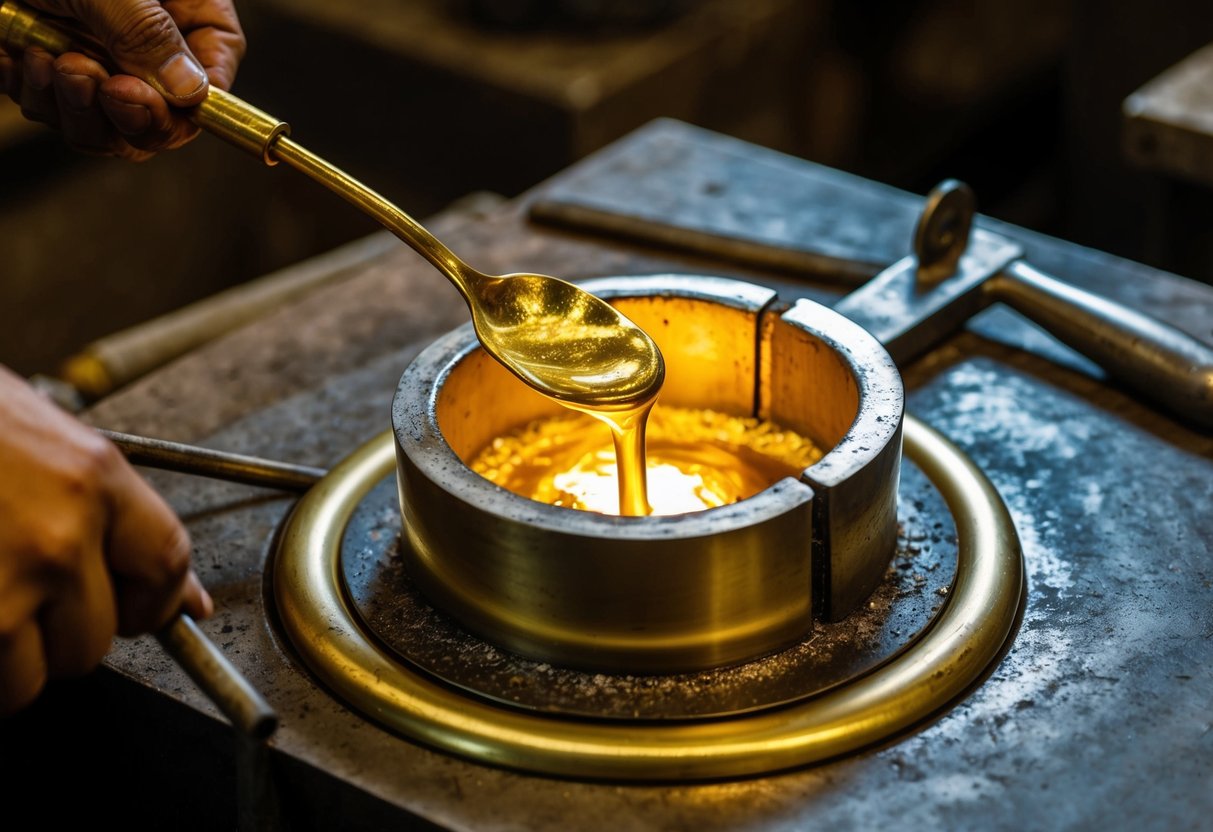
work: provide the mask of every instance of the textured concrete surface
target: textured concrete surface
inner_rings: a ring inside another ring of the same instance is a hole
[[[1213,807],[1213,514],[1213,438],[1199,435],[1102,382],[1098,372],[1007,311],[993,310],[906,371],[910,410],[952,438],[986,470],[1013,513],[1023,542],[1030,588],[1022,629],[1006,657],[981,686],[939,720],[896,742],[835,763],[755,779],[658,787],[564,781],[498,770],[432,752],[385,732],[334,700],[302,671],[265,612],[262,573],[273,533],[291,502],[280,495],[169,474],[151,477],[189,522],[201,572],[219,607],[205,628],[283,713],[283,725],[273,741],[275,778],[287,818],[300,828],[366,828],[421,819],[448,829],[864,829],[892,825],[1001,829],[1200,828]],[[96,424],[313,464],[330,464],[387,426],[389,401],[399,372],[423,344],[464,317],[454,291],[410,255],[393,251],[366,273],[199,351],[94,409]],[[449,243],[478,267],[580,276],[668,271],[743,274],[732,267],[529,225],[518,205],[480,224],[449,229]],[[1033,264],[1148,311],[1213,341],[1213,289],[1023,231],[1002,228],[1026,244]],[[119,643],[107,664],[135,703],[149,690],[183,717],[130,725],[171,748],[196,734],[196,711],[215,713],[149,639]],[[857,224],[874,198],[908,224],[916,200],[876,185],[853,191],[841,177],[833,212]],[[839,291],[826,284],[795,283],[785,276],[766,279],[821,299]],[[696,199],[670,209],[695,214]],[[178,746],[185,767],[192,746]],[[876,253],[890,262],[903,251]],[[694,144],[693,132],[673,137]]]

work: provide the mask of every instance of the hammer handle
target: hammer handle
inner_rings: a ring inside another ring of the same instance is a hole
[[[1110,375],[1183,420],[1207,430],[1213,429],[1213,349],[1185,332],[1125,306],[1054,278],[1017,259],[983,286],[990,299],[1005,303],[1049,331],[1052,335],[1097,363]]]

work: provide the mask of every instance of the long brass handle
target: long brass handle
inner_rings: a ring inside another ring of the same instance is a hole
[[[231,94],[212,85],[205,100],[191,112],[190,118],[202,128],[259,157],[269,165],[278,164],[270,151],[279,136],[289,135],[289,125]],[[56,56],[69,51],[81,51],[107,64],[111,63],[103,48],[85,33],[73,29],[67,22],[49,18],[12,0],[4,0],[0,5],[0,45],[21,51],[37,46]]]
[[[466,298],[469,284],[479,276],[413,218],[370,188],[289,139],[289,125],[212,84],[205,100],[190,112],[191,119],[203,129],[258,157],[269,166],[282,161],[311,178],[373,218],[424,257],[459,288]],[[0,4],[0,44],[20,51],[35,45],[53,54],[76,50],[90,55],[105,63],[111,63],[104,50],[86,34],[73,30],[63,21],[46,17],[12,0],[3,0]]]
[[[991,299],[1004,302],[1044,328],[1057,338],[1094,361],[1115,378],[1189,422],[1213,430],[1213,349],[1191,336],[1166,323],[1051,277],[1018,259],[982,286]]]

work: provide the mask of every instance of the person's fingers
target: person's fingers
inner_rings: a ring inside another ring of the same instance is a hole
[[[57,127],[59,119],[53,84],[53,57],[41,48],[29,48],[23,53],[22,66],[22,84],[17,97],[24,117]]]
[[[12,708],[29,701],[51,673],[80,673],[102,660],[115,630],[113,591],[105,574],[101,547],[108,516],[105,480],[117,454],[114,447],[51,404],[8,370],[0,370],[0,423],[4,427],[0,448],[0,526],[0,649],[0,708]]]
[[[188,574],[182,597],[181,611],[185,612],[197,619],[209,618],[214,612],[214,602],[210,595],[203,586],[195,570],[191,568]]]
[[[37,625],[36,616],[46,597],[39,575],[31,576],[31,569],[41,569],[37,560],[32,566],[28,559],[11,556],[0,558],[0,715],[16,710],[32,700],[45,683],[47,672],[40,631]],[[7,516],[16,513],[11,501],[0,499],[0,512]],[[28,552],[31,547],[26,545],[21,548]]]
[[[169,12],[158,0],[126,0],[120,3],[109,0],[36,0],[32,5],[55,14],[67,14],[79,20],[100,39],[106,51],[120,69],[145,81],[176,106],[186,107],[198,104],[205,96],[208,80],[203,67],[190,51],[178,26]]]
[[[99,664],[110,648],[117,626],[114,590],[96,536],[79,540],[72,570],[65,575],[58,590],[40,612],[38,619],[40,624],[48,674],[53,678],[81,675]]]
[[[110,77],[100,78],[93,72],[61,72],[53,81],[45,65],[48,55],[37,48],[27,49],[23,60],[0,53],[0,82],[11,97],[20,102],[28,118],[62,127],[70,144],[87,152],[101,152],[136,160],[148,158],[157,151],[179,147],[189,142],[199,131],[182,110],[202,103],[210,83],[228,90],[247,46],[231,0],[26,0],[31,6],[57,16],[74,18],[99,39],[117,71]],[[103,113],[112,130],[98,119],[97,112]]]
[[[127,75],[118,75],[104,80],[99,87],[101,107],[128,144],[137,149],[151,152],[178,147],[186,143],[198,133],[198,128],[180,113],[173,112],[160,94],[147,84],[137,78]]]
[[[124,635],[157,630],[182,608],[198,617],[206,617],[211,610],[210,599],[190,571],[190,545],[188,534],[171,509],[155,491],[127,465],[110,482],[112,512],[110,529],[106,543],[106,554],[117,592],[119,632]]]
[[[113,444],[52,405],[6,368],[0,367],[0,498],[0,638],[0,713],[11,712],[33,700],[48,678],[84,673],[102,660],[119,625],[127,635],[160,628],[181,609],[203,618],[212,612],[212,603],[189,567],[189,538],[169,507],[134,470]]]
[[[223,89],[230,89],[235,79],[237,68],[246,51],[246,42],[233,6],[230,0],[166,0],[165,7],[176,21],[191,50],[206,70],[210,81]]]
[[[35,621],[27,620],[11,633],[0,634],[0,716],[13,713],[33,701],[46,683],[47,677],[47,667],[44,654],[41,633]]]
[[[99,63],[79,53],[67,53],[56,58],[53,63],[54,72],[53,83],[58,107],[60,128],[68,144],[78,150],[95,153],[114,153],[120,138],[102,111],[98,97],[98,87],[109,75]]]
[[[40,444],[46,437],[32,431],[29,422],[36,419],[37,428],[56,432],[56,443],[37,458],[40,471],[29,472],[28,459],[12,458],[11,462],[26,475],[23,490],[7,493],[4,513],[20,536],[6,558],[18,572],[0,576],[7,593],[0,603],[25,622],[34,622],[40,631],[42,662],[51,677],[77,675],[97,666],[108,650],[116,628],[114,592],[102,554],[102,544],[109,517],[107,482],[124,461],[111,444],[39,402],[21,400],[37,394],[24,389],[7,391],[22,420],[9,420],[8,426],[25,435],[27,443]]]
[[[0,48],[0,92],[15,101],[19,101],[20,91],[22,81],[20,69],[21,64],[19,58],[15,58]]]
[[[104,46],[121,69],[140,78],[164,94],[176,106],[192,106],[202,102],[208,81],[229,90],[246,50],[246,42],[233,3],[229,0],[134,0],[122,3],[111,0],[25,0],[29,5],[54,15],[75,17],[101,39]]]

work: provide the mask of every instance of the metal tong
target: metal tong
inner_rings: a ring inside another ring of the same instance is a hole
[[[156,635],[159,642],[240,733],[255,740],[267,739],[277,729],[277,713],[187,615],[181,613]],[[300,492],[305,491],[327,473],[323,469],[308,467],[208,449],[169,441],[101,430],[102,434],[115,443],[132,464],[199,475],[252,485]]]
[[[189,114],[200,127],[261,158],[269,166],[283,160],[325,185],[386,225],[402,221],[398,210],[377,194],[288,139],[289,126],[212,85],[206,99]],[[242,734],[257,739],[267,738],[276,728],[278,715],[187,615],[181,614],[156,635],[161,644]],[[255,459],[118,434],[106,433],[134,462],[292,490],[304,490],[325,472],[298,466],[282,466]],[[108,63],[104,50],[83,33],[72,30],[65,22],[47,18],[11,0],[0,1],[0,45],[21,51],[36,46],[56,55],[78,50]]]
[[[1037,270],[1022,259],[1023,249],[1012,241],[981,229],[972,229],[976,202],[968,185],[948,179],[929,193],[915,232],[914,251],[838,302],[834,308],[878,337],[898,363],[909,361],[960,327],[975,314],[995,302],[1003,302],[1049,331],[1052,335],[1097,363],[1111,376],[1182,419],[1206,430],[1213,429],[1213,348],[1159,320],[1066,283]]]
[[[242,733],[255,739],[266,739],[277,727],[277,715],[264,699],[201,631],[189,616],[181,614],[156,636],[162,645],[203,691]],[[162,440],[102,430],[102,434],[115,443],[132,464],[210,477],[257,486],[304,492],[327,473],[322,469],[285,463]]]

